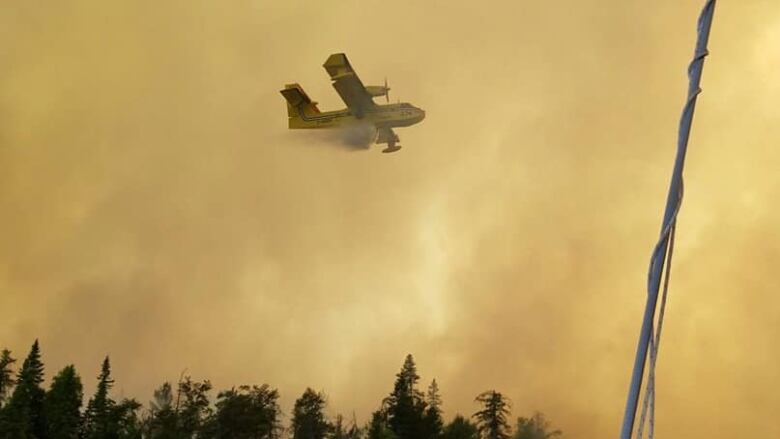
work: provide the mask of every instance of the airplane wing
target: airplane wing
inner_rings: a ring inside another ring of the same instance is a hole
[[[377,106],[371,96],[352,68],[345,54],[340,53],[330,55],[323,66],[333,81],[333,85],[336,90],[350,110],[359,118],[369,110]]]

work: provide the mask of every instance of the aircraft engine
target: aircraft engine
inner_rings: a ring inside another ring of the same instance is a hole
[[[368,94],[374,97],[385,96],[388,103],[389,101],[389,93],[390,87],[389,89],[387,82],[386,78],[383,86],[366,86],[365,88]]]
[[[369,94],[373,97],[384,96],[389,89],[388,89],[383,86],[366,86],[365,88],[368,93]]]

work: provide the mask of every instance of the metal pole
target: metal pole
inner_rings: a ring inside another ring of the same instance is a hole
[[[664,265],[664,259],[668,249],[670,224],[675,220],[679,205],[679,198],[682,174],[697,96],[700,92],[700,83],[704,58],[707,54],[707,46],[716,0],[708,0],[701,13],[698,23],[698,36],[694,58],[689,68],[689,80],[688,99],[681,117],[678,136],[677,152],[662,225],[660,240],[653,253],[648,277],[647,298],[626,406],[620,439],[631,439],[644,372],[649,342],[653,327],[660,283]]]

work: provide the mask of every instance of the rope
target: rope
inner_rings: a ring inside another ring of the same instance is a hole
[[[678,199],[677,208],[674,215],[674,219],[669,228],[668,235],[669,242],[665,266],[663,290],[662,294],[658,320],[658,327],[650,341],[650,366],[648,374],[648,382],[644,400],[638,429],[637,438],[643,439],[643,430],[648,410],[650,416],[648,438],[652,439],[654,434],[654,425],[655,415],[654,411],[655,401],[655,369],[663,324],[668,294],[669,281],[671,274],[671,265],[674,245],[676,226],[676,218],[682,202],[683,194],[683,185],[681,180],[680,190]],[[653,260],[650,261],[652,266]]]
[[[703,60],[708,55],[707,46],[716,0],[707,0],[699,17],[697,31],[697,41],[693,59],[688,68],[689,85],[688,90],[688,97],[681,116],[678,134],[677,151],[666,205],[661,233],[652,254],[648,275],[647,290],[647,299],[625,412],[620,439],[631,439],[644,373],[644,369],[649,357],[648,381],[643,402],[642,413],[638,430],[638,438],[642,438],[646,419],[649,413],[649,439],[653,438],[655,418],[654,414],[655,400],[655,369],[667,298],[677,216],[681,206],[683,191],[682,175],[697,97],[701,91],[699,86],[703,67]],[[662,301],[658,318],[658,330],[654,329],[655,314],[662,275],[663,279]]]

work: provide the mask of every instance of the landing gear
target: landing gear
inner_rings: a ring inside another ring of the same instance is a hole
[[[388,153],[398,151],[402,147],[396,144],[399,140],[398,136],[393,132],[391,128],[387,127],[377,128],[377,136],[376,143],[381,144],[387,144],[387,148],[381,151],[384,153]]]

